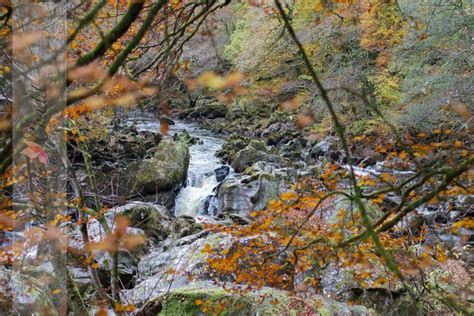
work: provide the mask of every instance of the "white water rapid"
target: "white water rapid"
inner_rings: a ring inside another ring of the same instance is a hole
[[[208,197],[213,194],[213,190],[218,184],[214,170],[223,166],[215,156],[216,151],[220,149],[224,142],[224,139],[214,133],[199,128],[196,124],[178,121],[175,121],[176,125],[169,125],[169,132],[170,135],[186,130],[191,136],[199,139],[198,143],[190,146],[190,162],[186,186],[180,189],[176,199],[175,212],[175,216],[184,215],[194,216],[201,215],[207,215],[207,210],[206,201],[209,201]],[[157,119],[142,113],[139,114],[130,116],[129,121],[136,126],[137,130],[146,130],[159,133],[160,125]]]

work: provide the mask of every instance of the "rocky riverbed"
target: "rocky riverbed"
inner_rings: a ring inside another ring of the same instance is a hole
[[[88,140],[88,146],[100,193],[101,202],[110,206],[105,217],[111,225],[118,214],[130,218],[129,234],[146,237],[147,243],[132,250],[123,249],[119,251],[119,278],[124,289],[121,294],[124,302],[134,304],[141,315],[197,315],[195,300],[232,301],[225,309],[231,314],[242,308],[240,315],[283,315],[289,313],[294,294],[267,286],[253,294],[237,295],[221,287],[207,265],[208,255],[202,250],[207,246],[226,245],[230,237],[204,229],[206,223],[218,223],[224,225],[247,225],[252,221],[251,212],[265,209],[269,201],[290,189],[291,185],[306,177],[319,175],[322,164],[332,160],[345,163],[337,139],[331,136],[311,141],[291,123],[275,115],[266,121],[244,120],[246,124],[232,122],[226,115],[237,115],[219,105],[217,109],[204,111],[199,107],[194,110],[200,116],[195,116],[191,110],[181,114],[181,120],[166,119],[169,126],[168,135],[160,135],[160,119],[145,113],[133,112],[117,126],[111,127],[108,139]],[[321,290],[326,296],[314,295],[304,303],[318,305],[320,310],[338,314],[367,315],[374,312],[366,307],[341,303],[334,299],[366,301],[368,306],[403,306],[403,288],[383,288],[360,289],[347,269],[334,264],[321,271]],[[472,216],[472,196],[466,196],[459,201],[456,211],[421,209],[406,220],[400,230],[414,230],[424,226],[437,228],[430,231],[432,240],[441,240],[451,247],[458,247],[462,238],[472,238],[472,231],[463,230],[461,236],[442,229],[449,216]],[[84,293],[91,293],[92,281],[78,258],[70,261],[70,271]],[[369,166],[355,170],[359,173],[386,172],[373,153],[366,157],[360,149],[358,161],[367,161]],[[108,284],[111,258],[104,252],[96,256],[99,276],[104,285]],[[86,180],[85,162],[73,147],[69,152],[71,160],[82,172],[81,183],[87,193],[91,191]],[[76,248],[81,248],[80,233],[77,227],[64,223],[61,228],[66,230]],[[99,242],[105,234],[97,220],[89,223],[90,239]],[[38,285],[27,300],[33,302],[41,300],[44,294]],[[20,287],[27,276],[12,275]],[[86,200],[91,207],[94,203],[93,194],[89,193]],[[27,310],[27,305],[18,307],[21,312]],[[386,197],[388,203],[398,196]],[[304,275],[294,281],[302,282]],[[248,129],[249,124],[260,125]]]

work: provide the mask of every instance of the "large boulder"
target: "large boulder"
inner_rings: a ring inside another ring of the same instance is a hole
[[[246,292],[242,294],[212,284],[201,282],[194,282],[186,286],[174,289],[164,294],[154,297],[143,306],[138,315],[204,315],[233,315],[237,316],[244,315],[375,315],[375,312],[362,306],[343,303],[318,295],[303,300],[299,297],[293,297],[290,292],[269,288]]]
[[[131,202],[124,206],[112,209],[117,212],[117,213],[130,219],[130,227],[142,229],[146,236],[156,241],[163,241],[170,235],[171,231],[172,220],[168,211],[166,208],[160,205],[155,205],[150,203],[138,202]]]
[[[218,201],[218,213],[238,213],[244,215],[248,215],[251,211],[264,209],[269,201],[278,197],[280,182],[275,176],[267,173],[261,173],[242,180],[231,179],[225,180],[219,188],[217,197]]]
[[[193,107],[185,110],[178,116],[181,118],[192,118],[190,119],[205,118],[210,119],[223,118],[227,115],[228,109],[226,105],[215,100],[204,99]]]
[[[118,252],[118,268],[119,278],[122,284],[126,287],[130,287],[134,285],[134,277],[138,270],[138,264],[140,259],[151,245],[162,242],[169,237],[172,233],[173,220],[166,209],[162,206],[141,202],[131,202],[123,206],[111,208],[104,215],[109,227],[114,227],[114,220],[118,215],[127,217],[130,221],[130,226],[127,230],[127,234],[131,236],[139,236],[144,239],[144,243],[137,245],[132,249],[120,248]],[[94,251],[94,258],[98,264],[97,271],[100,278],[103,284],[109,284],[110,280],[110,273],[112,266],[112,259],[110,255],[107,251]],[[90,242],[100,243],[107,234],[99,221],[95,219],[88,221],[88,230]],[[73,248],[80,250],[84,248],[84,243],[78,227],[74,225],[64,225],[63,229],[70,229],[66,232],[69,237],[69,245]],[[72,256],[70,263],[76,265],[75,277],[82,278],[82,274],[86,273],[81,264],[81,258]]]
[[[264,142],[255,140],[252,140],[245,148],[239,151],[231,157],[230,164],[234,168],[236,172],[241,172],[255,163],[261,161],[273,163],[282,163],[284,159],[274,154],[269,152]]]
[[[174,241],[165,247],[156,248],[147,255],[143,257],[138,266],[138,280],[137,284],[133,289],[125,291],[122,294],[126,300],[138,305],[143,303],[150,298],[158,296],[167,293],[170,289],[182,287],[189,285],[194,280],[208,280],[210,277],[206,268],[208,256],[203,250],[206,245],[216,245],[228,240],[219,234],[209,235],[208,231],[203,231],[196,234],[184,237]]]
[[[226,140],[221,149],[216,152],[216,157],[220,158],[225,162],[229,162],[234,159],[236,153],[245,148],[249,144],[249,139],[245,137],[241,136],[237,134],[231,134]]]
[[[102,168],[102,165],[107,162],[115,163],[119,161],[142,159],[151,148],[159,144],[162,138],[161,134],[148,131],[138,131],[136,127],[123,125],[113,130],[108,134],[95,137],[90,137],[85,140],[93,164]],[[81,162],[83,158],[81,153],[72,148],[67,152],[73,162]],[[110,167],[110,164],[105,165]]]
[[[338,146],[339,142],[337,138],[332,136],[328,136],[314,145],[309,149],[308,154],[311,158],[318,159],[322,157],[327,158],[331,160],[337,160],[341,157],[341,152]]]
[[[180,139],[176,141],[171,139],[166,139],[158,145],[152,158],[143,160],[140,164],[135,180],[135,187],[141,189],[144,194],[152,194],[157,192],[170,191],[179,189],[186,181],[190,158],[188,143],[184,140]]]

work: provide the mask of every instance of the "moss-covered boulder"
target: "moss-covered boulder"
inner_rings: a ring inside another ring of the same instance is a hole
[[[185,287],[174,289],[165,295],[159,296],[146,303],[140,311],[141,315],[180,315],[184,316],[199,315],[225,315],[229,316],[252,315],[346,315],[374,315],[374,312],[362,306],[354,306],[339,302],[317,295],[309,299],[294,298],[289,292],[268,288],[242,294],[237,294],[219,287],[201,283],[194,283]]]
[[[279,164],[283,162],[282,158],[268,151],[266,146],[264,142],[255,140],[252,140],[245,148],[239,151],[234,155],[230,157],[230,164],[237,172],[241,172],[255,163],[261,161]]]
[[[130,219],[130,226],[136,228],[143,230],[148,238],[151,238],[157,241],[163,241],[170,235],[171,231],[172,220],[166,208],[162,206],[149,203],[139,202],[131,202],[126,205],[116,209],[120,215],[125,216]]]
[[[216,156],[222,159],[223,161],[228,163],[230,161],[234,159],[236,153],[245,148],[249,143],[249,139],[245,137],[235,134],[233,134],[228,137],[227,137],[226,141],[222,147],[221,149],[216,152]]]
[[[201,232],[174,240],[168,239],[169,243],[165,243],[162,247],[153,249],[150,253],[142,257],[138,265],[137,285],[132,289],[123,291],[122,294],[127,301],[132,302],[137,305],[143,304],[150,298],[156,297],[168,292],[172,288],[188,286],[192,281],[199,281],[210,280],[207,262],[209,256],[204,250],[206,245],[212,246],[228,242],[228,238],[220,234],[210,234],[209,231],[201,231]]]
[[[141,189],[144,194],[152,194],[158,192],[177,190],[186,181],[190,158],[188,141],[180,139],[176,140],[170,139],[166,139],[158,145],[152,158],[143,160],[140,164],[135,180],[135,188]]]
[[[122,161],[128,161],[143,158],[151,148],[159,144],[162,139],[162,135],[158,133],[154,133],[150,131],[140,131],[135,126],[117,125],[106,133],[92,133],[86,129],[86,136],[85,145],[87,145],[91,160],[94,166],[103,167],[104,162],[116,163]],[[83,157],[80,151],[74,150],[71,146],[71,150],[68,150],[68,154],[73,162],[83,162]],[[70,144],[76,144],[73,140]]]

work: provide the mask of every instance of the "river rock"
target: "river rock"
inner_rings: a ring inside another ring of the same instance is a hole
[[[224,212],[235,212],[239,213],[241,212],[248,213],[252,211],[253,205],[251,197],[255,196],[258,190],[255,186],[249,185],[243,185],[239,180],[231,179],[223,182],[219,189],[218,196],[218,209],[217,213]]]
[[[129,228],[127,228],[127,235],[134,236],[143,236],[144,243],[136,246],[132,249],[120,248],[118,252],[118,275],[120,280],[124,287],[129,288],[134,285],[134,278],[138,270],[138,264],[142,255],[144,255],[151,244],[155,244],[163,241],[168,238],[172,231],[172,219],[164,207],[142,202],[132,202],[122,206],[112,208],[105,213],[105,219],[110,227],[114,228],[114,218],[119,215],[124,216],[130,219]],[[94,251],[94,258],[98,264],[97,271],[99,278],[104,285],[110,284],[110,275],[112,259],[109,253],[105,251]],[[89,238],[91,242],[100,243],[107,234],[101,224],[96,219],[91,219],[88,223],[88,228]],[[84,243],[78,227],[74,225],[64,226],[63,229],[71,229],[66,233],[70,237],[68,240],[70,248],[81,251],[84,247]],[[82,267],[80,256],[79,258],[72,256],[70,263],[74,265],[83,273],[87,273]]]
[[[134,278],[137,273],[138,269],[139,256],[136,255],[124,250],[119,250],[117,255],[118,261],[118,277],[121,284],[124,288],[131,288],[135,285]],[[110,285],[110,271],[112,271],[112,259],[109,253],[104,252],[94,257],[98,264],[97,273],[100,280],[103,285]]]
[[[39,313],[42,315],[58,315],[52,300],[52,294],[45,284],[34,278],[25,274],[0,266],[0,295],[2,303],[0,305],[0,314],[5,315],[35,315]]]
[[[279,182],[277,178],[270,174],[262,173],[255,176],[256,179],[248,182],[231,179],[225,180],[220,187],[217,197],[218,201],[218,213],[237,213],[245,216],[254,210],[260,210],[265,208],[267,203],[272,199],[277,198],[279,193]]]
[[[137,304],[142,304],[151,298],[159,296],[165,293],[171,289],[185,287],[190,284],[193,280],[197,281],[202,280],[209,280],[210,278],[206,268],[207,264],[208,254],[202,251],[205,245],[215,245],[227,242],[227,238],[218,234],[210,235],[198,233],[196,238],[191,238],[195,235],[184,237],[192,242],[179,242],[184,239],[179,239],[164,250],[160,248],[153,249],[150,253],[143,257],[138,266],[138,281],[136,286],[132,290],[123,291],[123,296],[130,302]]]
[[[93,164],[99,166],[105,162],[115,163],[119,161],[138,159],[142,159],[151,148],[159,144],[162,138],[161,134],[147,131],[139,131],[133,126],[121,126],[119,129],[111,130],[109,134],[98,137],[91,137],[86,139],[85,143],[87,146]],[[67,152],[73,162],[80,162],[84,160],[81,153],[72,148]]]
[[[338,141],[336,137],[328,136],[310,148],[308,152],[309,156],[313,158],[327,157],[332,160],[338,160],[340,156],[340,153],[337,146]]]
[[[216,157],[220,157],[223,161],[228,163],[229,161],[234,159],[236,153],[245,148],[249,143],[249,139],[245,137],[235,134],[233,134],[228,137],[227,138],[224,144],[221,149],[216,152]]]
[[[221,182],[226,178],[230,171],[230,170],[229,166],[222,166],[214,170],[215,176],[216,176],[216,180],[217,182]]]
[[[176,192],[172,191],[163,191],[152,195],[148,195],[141,198],[142,201],[164,206],[166,209],[171,210],[175,207],[176,196],[177,196]]]
[[[149,203],[139,202],[132,202],[124,206],[112,209],[117,213],[130,219],[130,226],[136,228],[141,229],[147,237],[157,241],[164,241],[170,234],[172,221],[168,210],[162,206]]]
[[[155,154],[152,158],[143,160],[140,164],[138,172],[135,179],[135,187],[141,189],[144,194],[152,194],[158,192],[176,190],[180,188],[186,181],[190,158],[188,143],[184,140],[175,141],[171,139],[166,139],[159,144],[156,148]]]
[[[219,315],[301,315],[375,315],[375,312],[360,305],[352,305],[338,302],[320,295],[314,295],[310,298],[304,299],[293,297],[290,292],[267,287],[249,292],[240,293],[210,283],[202,282],[193,282],[185,286],[172,289],[165,294],[158,295],[147,301],[137,315],[143,316],[148,315],[209,315],[203,311],[206,305],[196,304],[197,301],[214,306],[222,306]]]
[[[252,140],[245,148],[237,152],[235,155],[231,156],[230,164],[234,168],[236,172],[242,172],[247,168],[251,166],[256,162],[261,161],[275,163],[282,163],[283,159],[276,155],[269,152],[264,142],[255,140]]]
[[[165,115],[162,115],[160,118],[160,124],[175,125],[175,122],[169,117]]]
[[[177,141],[181,141],[179,140],[186,142],[190,145],[192,145],[197,144],[201,142],[199,139],[199,138],[191,136],[186,130],[182,130],[179,134],[174,134],[173,136],[173,140]]]
[[[177,240],[184,237],[197,234],[202,231],[202,225],[196,222],[194,218],[190,216],[180,216],[173,219],[171,227],[171,236],[172,240]]]
[[[295,129],[295,124],[288,122],[284,123],[280,122],[276,122],[271,124],[266,128],[262,131],[260,136],[266,139],[267,145],[276,146],[278,147],[292,140],[297,139],[301,137],[301,133]]]
[[[199,118],[205,118],[210,119],[223,118],[227,115],[228,109],[226,105],[217,101],[217,100],[204,99],[200,101],[193,107],[185,110],[180,113],[179,118],[183,119],[186,118],[196,119]]]

